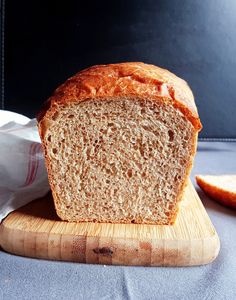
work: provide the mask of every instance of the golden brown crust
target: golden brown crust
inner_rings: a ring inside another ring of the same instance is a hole
[[[56,107],[72,102],[80,102],[90,98],[97,99],[118,98],[130,96],[136,96],[149,99],[156,99],[164,101],[171,101],[176,108],[182,111],[185,116],[191,121],[195,129],[199,131],[202,127],[192,93],[186,82],[165,69],[160,68],[153,65],[146,64],[139,62],[132,62],[128,63],[124,63],[103,65],[99,65],[88,68],[78,73],[74,76],[70,78],[55,91],[52,97],[50,97],[37,117],[41,122],[46,114],[49,116],[56,111]]]
[[[197,184],[201,187],[203,191],[218,202],[229,207],[236,209],[236,193],[229,191],[218,186],[212,184],[206,181],[208,180],[204,179],[204,176],[198,175],[196,176],[195,176]]]

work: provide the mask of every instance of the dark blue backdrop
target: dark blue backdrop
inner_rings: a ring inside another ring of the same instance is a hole
[[[236,21],[236,0],[177,0],[89,1],[9,1],[5,4],[5,73],[2,81],[2,108],[19,112],[33,117],[43,102],[57,86],[80,69],[95,64],[125,61],[142,61],[155,64],[167,68],[188,81],[194,93],[204,128],[201,133],[201,137],[236,137]]]

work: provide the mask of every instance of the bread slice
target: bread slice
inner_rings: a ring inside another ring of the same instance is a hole
[[[220,203],[229,207],[234,208],[236,209],[236,175],[203,175],[197,175],[196,178],[197,184],[202,188],[204,192],[214,199]]]
[[[115,64],[95,66],[82,71],[66,81],[63,85],[59,87],[45,105],[38,117],[38,126],[44,150],[47,170],[57,213],[62,220],[82,222],[80,221],[125,223],[172,224],[176,218],[178,209],[178,204],[181,199],[191,168],[196,149],[197,137],[201,125],[191,91],[186,82],[166,70],[154,66],[141,63],[121,63]]]

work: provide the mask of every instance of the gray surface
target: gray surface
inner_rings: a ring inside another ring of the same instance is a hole
[[[72,263],[47,261],[14,256],[0,251],[0,299],[101,299],[201,299],[227,300],[236,299],[236,212],[219,205],[205,196],[202,192],[198,190],[201,198],[219,235],[221,242],[221,251],[215,262],[206,266],[182,268],[168,268],[126,267],[87,265]],[[200,142],[194,169],[192,174],[203,173],[213,174],[236,173],[236,143]]]

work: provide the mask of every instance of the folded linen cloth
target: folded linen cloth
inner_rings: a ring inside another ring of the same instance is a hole
[[[47,172],[44,163],[44,157],[42,152],[40,139],[38,133],[36,119],[31,120],[24,116],[11,112],[0,110],[0,221],[12,211],[24,205],[33,200],[43,196],[50,190],[48,181]]]

